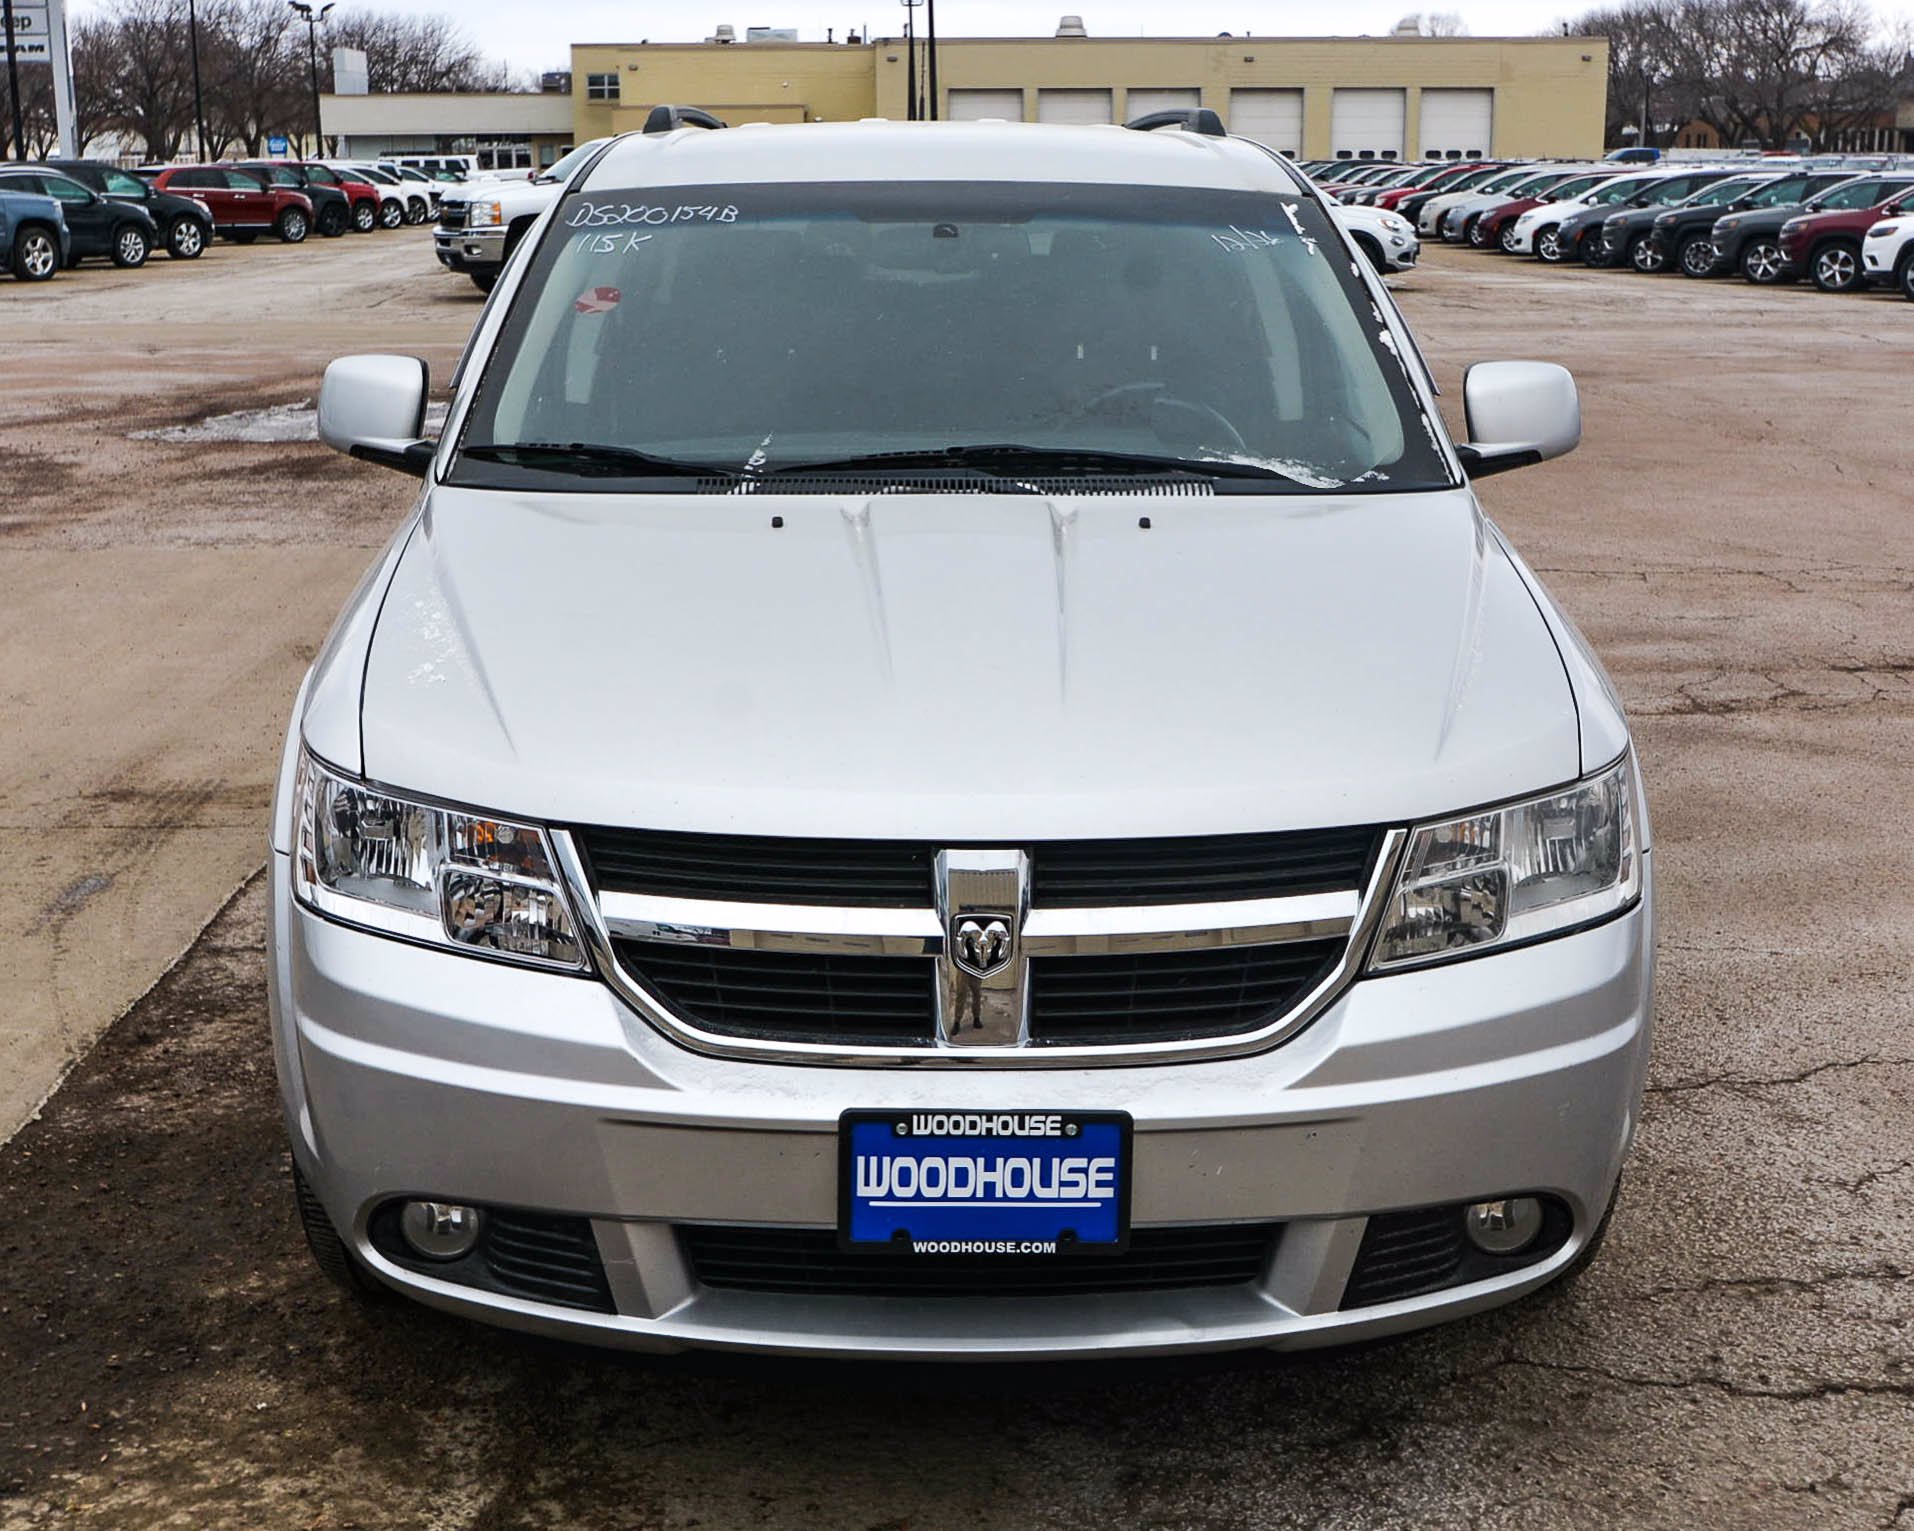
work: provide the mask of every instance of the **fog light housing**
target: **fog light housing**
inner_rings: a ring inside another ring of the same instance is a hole
[[[407,1245],[418,1255],[431,1260],[456,1260],[468,1254],[476,1244],[480,1232],[481,1214],[476,1207],[460,1204],[415,1200],[404,1203],[399,1220],[401,1234]]]
[[[1464,1216],[1465,1230],[1471,1243],[1485,1253],[1502,1256],[1517,1254],[1534,1242],[1542,1230],[1544,1219],[1543,1209],[1539,1199],[1524,1196],[1475,1203],[1467,1207]]]

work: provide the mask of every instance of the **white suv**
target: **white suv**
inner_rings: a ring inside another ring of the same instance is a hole
[[[319,395],[326,441],[424,480],[418,506],[345,610],[296,699],[273,813],[269,958],[272,1036],[304,1227],[329,1272],[508,1326],[657,1351],[693,1346],[844,1356],[1011,1358],[1340,1343],[1506,1303],[1580,1267],[1599,1243],[1637,1117],[1651,1031],[1654,922],[1649,824],[1624,714],[1588,647],[1477,503],[1470,479],[1566,453],[1581,431],[1573,380],[1542,362],[1477,364],[1461,385],[1472,443],[1448,438],[1425,364],[1388,291],[1301,172],[1199,111],[1158,132],[1014,123],[853,123],[704,131],[675,113],[578,161],[509,264],[469,343],[440,440],[424,440],[425,365],[393,355],[335,361]]]
[[[1654,170],[1605,178],[1572,199],[1546,202],[1524,212],[1502,231],[1500,249],[1509,254],[1536,254],[1547,260],[1555,260],[1552,242],[1556,232],[1566,219],[1592,207],[1618,205],[1655,181],[1678,172],[1667,168],[1658,168]]]
[[[1897,286],[1905,296],[1914,301],[1914,213],[1906,213],[1881,220],[1870,227],[1863,242],[1863,277],[1868,286]]]

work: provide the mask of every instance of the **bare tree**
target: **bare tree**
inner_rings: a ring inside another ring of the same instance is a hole
[[[251,157],[264,152],[266,138],[275,130],[309,117],[303,29],[282,0],[215,0],[201,11],[202,73],[207,101],[208,131],[217,141],[208,151],[220,155],[235,144]]]

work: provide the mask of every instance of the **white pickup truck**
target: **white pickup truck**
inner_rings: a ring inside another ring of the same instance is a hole
[[[542,213],[560,196],[572,172],[608,140],[600,139],[580,145],[548,169],[529,179],[491,179],[465,183],[442,194],[434,237],[437,259],[449,270],[466,274],[482,292],[490,293],[511,250]]]

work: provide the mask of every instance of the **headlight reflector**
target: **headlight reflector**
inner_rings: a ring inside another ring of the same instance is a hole
[[[1640,894],[1641,880],[1636,793],[1632,756],[1624,754],[1616,763],[1572,787],[1507,806],[1415,828],[1369,964],[1374,972],[1473,954],[1486,948],[1523,942],[1582,925],[1627,907]]]
[[[477,815],[378,792],[301,754],[296,791],[298,824],[293,883],[301,902],[342,921],[434,945],[457,947],[532,965],[578,970],[585,967],[577,929],[541,827]]]

